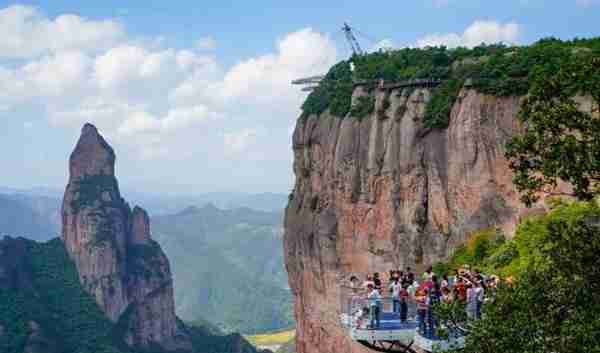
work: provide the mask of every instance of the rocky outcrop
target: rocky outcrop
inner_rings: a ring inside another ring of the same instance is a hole
[[[191,349],[191,342],[175,315],[174,309],[172,279],[168,260],[158,245],[151,239],[148,216],[143,209],[136,207],[133,211],[121,196],[115,174],[115,153],[93,125],[87,124],[83,127],[81,136],[70,158],[70,177],[65,193],[62,209],[63,229],[62,236],[69,255],[76,264],[83,287],[93,297],[109,319],[125,328],[124,338],[132,346],[148,347],[156,344],[167,350]]]
[[[512,176],[504,155],[504,143],[519,129],[516,118],[520,99],[515,97],[502,98],[480,94],[473,90],[463,89],[451,112],[450,126],[445,130],[427,130],[423,123],[425,107],[431,95],[428,89],[375,90],[376,106],[373,115],[360,119],[347,116],[344,120],[326,113],[298,121],[293,137],[295,185],[286,210],[284,246],[289,280],[295,299],[295,313],[297,321],[297,352],[302,353],[360,352],[362,348],[350,341],[338,322],[340,310],[340,280],[352,273],[382,272],[407,265],[421,267],[446,258],[475,231],[493,227],[501,228],[508,237],[514,234],[516,222],[524,211],[512,183]],[[357,87],[352,100],[368,93]]]

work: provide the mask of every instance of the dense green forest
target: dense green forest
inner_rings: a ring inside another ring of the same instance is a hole
[[[518,275],[540,261],[538,259],[545,248],[549,247],[551,243],[548,238],[549,226],[557,222],[578,222],[585,216],[589,219],[600,216],[600,207],[595,203],[573,202],[566,202],[556,198],[547,201],[551,210],[548,214],[528,218],[519,225],[514,239],[508,240],[499,229],[488,229],[475,233],[467,243],[457,248],[448,262],[437,263],[434,267],[434,271],[438,274],[456,273],[464,265],[469,265],[473,269],[488,274],[495,274],[505,278]]]
[[[46,333],[46,337],[52,337],[52,343],[46,348],[48,352],[93,352],[98,353],[107,352],[122,352],[117,346],[118,339],[112,331],[113,325],[104,315],[93,300],[81,287],[75,266],[69,259],[61,239],[56,239],[44,244],[27,240],[28,254],[28,265],[33,281],[31,288],[21,288],[17,290],[0,289],[0,322],[5,329],[0,341],[0,351],[10,353],[22,353],[30,332],[29,322],[35,320]]]
[[[25,351],[39,353],[162,353],[158,350],[148,351],[133,350],[124,344],[121,327],[109,321],[93,300],[80,285],[76,267],[69,258],[62,241],[58,238],[45,243],[40,243],[24,239],[27,255],[24,259],[23,269],[28,278],[20,278],[23,284],[17,288],[3,287],[0,280],[0,327],[2,328],[0,338],[0,353],[21,353]],[[226,335],[215,332],[201,323],[187,329],[196,351],[212,353],[234,352],[238,353],[254,353],[255,349],[238,334]],[[35,333],[32,324],[37,327]]]
[[[442,47],[410,48],[368,54],[363,56],[354,56],[333,66],[319,85],[307,98],[302,107],[303,113],[300,119],[305,119],[312,115],[319,115],[328,109],[332,115],[340,117],[350,116],[359,119],[373,112],[374,99],[359,101],[356,107],[351,107],[351,99],[354,83],[358,81],[370,81],[369,89],[374,88],[378,79],[399,81],[414,79],[440,79],[444,82],[433,91],[432,99],[427,104],[424,120],[425,126],[431,128],[444,128],[448,126],[450,112],[461,88],[467,79],[472,87],[483,93],[501,96],[520,96],[528,93],[532,82],[535,78],[558,70],[569,63],[585,61],[600,55],[600,38],[565,41],[548,37],[528,46],[483,45],[470,49],[460,47],[453,49]],[[354,73],[350,68],[351,61],[355,67]]]

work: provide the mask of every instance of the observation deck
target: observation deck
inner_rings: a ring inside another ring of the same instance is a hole
[[[448,332],[448,336],[445,340],[435,335],[437,324],[434,318],[426,315],[418,315],[417,304],[413,298],[407,300],[403,310],[398,300],[390,297],[383,297],[377,300],[365,298],[360,289],[346,287],[342,287],[342,295],[340,321],[342,326],[347,329],[350,338],[360,344],[374,351],[381,352],[416,353],[415,349],[430,352],[464,348],[465,337],[462,330],[455,330],[442,326]],[[378,310],[378,315],[374,314]],[[377,324],[377,315],[379,320]]]

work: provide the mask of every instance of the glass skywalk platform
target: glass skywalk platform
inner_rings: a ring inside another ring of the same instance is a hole
[[[420,332],[417,314],[417,307],[415,301],[408,301],[405,306],[406,314],[406,322],[401,320],[400,308],[398,302],[394,311],[394,300],[388,297],[380,299],[376,302],[357,295],[354,290],[351,295],[342,300],[342,312],[340,316],[340,323],[346,328],[351,339],[372,350],[380,352],[415,353],[415,349],[429,352],[442,351],[464,347],[465,337],[459,334],[451,334],[449,338],[444,340],[434,336],[431,332]],[[377,310],[375,306],[379,307],[379,326],[374,314]]]

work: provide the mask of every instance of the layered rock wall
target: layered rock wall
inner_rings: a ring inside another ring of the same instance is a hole
[[[70,178],[66,189],[62,207],[63,229],[62,236],[67,250],[77,267],[82,285],[94,298],[109,319],[125,327],[124,338],[132,346],[149,347],[156,344],[167,350],[191,350],[191,341],[175,315],[174,307],[172,279],[168,260],[156,242],[151,239],[148,214],[142,209],[136,206],[133,211],[121,196],[115,174],[115,154],[94,126],[86,124],[70,159]]]
[[[297,352],[302,353],[362,352],[361,346],[351,342],[338,321],[340,310],[340,281],[353,273],[382,272],[405,266],[421,267],[449,257],[455,248],[466,241],[473,232],[496,226],[509,236],[514,234],[516,224],[523,210],[511,181],[512,176],[504,156],[504,144],[518,129],[516,116],[519,108],[519,98],[502,98],[480,94],[473,90],[463,89],[452,109],[449,128],[442,130],[427,131],[423,123],[424,110],[431,95],[430,89],[399,89],[390,91],[377,90],[373,93],[376,99],[375,113],[362,119],[352,117],[338,118],[325,113],[298,122],[293,137],[295,184],[286,212],[284,242],[286,265],[295,300],[295,313],[297,321]],[[353,101],[367,93],[358,87],[353,94]]]

